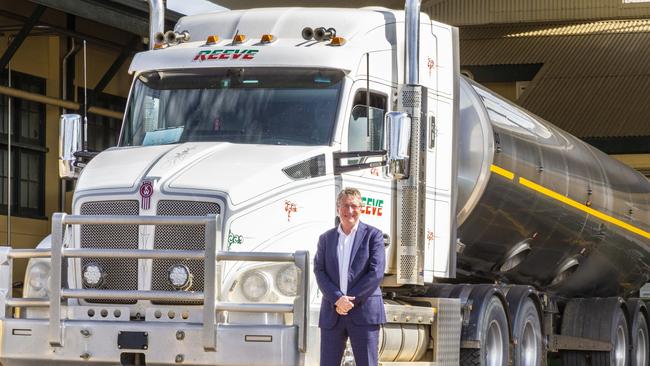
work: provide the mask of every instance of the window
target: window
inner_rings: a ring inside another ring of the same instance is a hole
[[[386,96],[376,94],[371,92],[370,97],[370,109],[366,104],[366,91],[360,91],[355,95],[354,104],[350,119],[348,133],[348,151],[371,151],[384,149],[384,116],[386,108]],[[367,118],[369,113],[370,119]]]
[[[94,114],[89,113],[87,117],[88,119],[88,151],[102,151],[110,147],[117,146],[122,120]],[[126,98],[102,93],[98,97],[92,105],[98,107],[118,112],[124,111],[126,104]],[[83,95],[83,90],[79,90],[79,95]]]
[[[8,97],[2,96],[0,100],[1,115],[0,120],[0,158],[3,162],[0,166],[0,186],[1,192],[0,213],[7,214],[7,206],[11,203],[12,215],[31,217],[44,218],[44,169],[46,148],[44,127],[45,119],[45,107],[42,103],[33,102],[13,97],[11,119],[8,115]],[[18,89],[41,95],[45,95],[45,80],[37,77],[12,71],[12,87]],[[11,171],[11,182],[12,194],[10,200],[7,193],[9,175],[8,136],[10,125],[12,142]],[[5,71],[0,77],[1,85],[7,85],[7,75]]]
[[[310,146],[330,144],[335,122],[340,92],[343,84],[344,72],[337,70],[288,68],[218,68],[208,69],[158,71],[141,74],[135,81],[126,115],[121,144],[125,146],[172,144],[193,141],[222,141],[231,143]]]

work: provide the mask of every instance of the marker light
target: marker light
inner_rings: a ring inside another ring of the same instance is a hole
[[[261,39],[261,43],[267,44],[273,42],[275,38],[272,34],[264,34]]]
[[[241,34],[236,34],[233,39],[233,44],[238,44],[242,43],[246,40],[246,36]]]
[[[336,36],[338,37],[333,37],[330,44],[332,46],[340,46],[344,45],[346,41],[343,37],[340,37]]]
[[[89,288],[96,288],[100,287],[103,283],[106,275],[102,268],[99,264],[92,262],[85,264],[82,270],[82,277],[84,285]]]
[[[219,41],[219,37],[216,35],[211,35],[209,36],[208,36],[206,41],[206,45],[211,45],[215,44]]]
[[[188,289],[191,285],[192,280],[192,276],[188,267],[184,265],[175,265],[170,267],[168,271],[168,278],[169,282],[175,289],[179,290],[183,290]]]

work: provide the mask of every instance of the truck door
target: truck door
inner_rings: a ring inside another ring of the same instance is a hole
[[[429,25],[421,25],[420,70],[420,84],[428,89],[428,102],[426,106],[426,119],[420,122],[425,124],[426,134],[426,192],[424,239],[424,282],[433,282],[435,277],[455,277],[456,253],[456,214],[457,138],[459,99],[459,81],[458,34],[456,28],[432,21]]]
[[[347,127],[343,135],[344,145],[343,151],[375,151],[384,149],[384,118],[387,108],[388,94],[370,90],[370,106],[367,105],[366,89],[358,89],[354,94]],[[384,167],[357,170],[341,174],[342,187],[356,187],[362,192],[362,221],[379,228],[385,233],[390,233],[390,192],[391,182],[384,172]],[[348,165],[381,160],[373,157],[371,158],[351,158],[347,160]]]

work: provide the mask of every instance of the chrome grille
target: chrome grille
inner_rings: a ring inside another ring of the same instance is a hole
[[[205,250],[205,226],[175,225],[160,225],[156,227],[154,241],[154,249],[195,250]],[[193,283],[190,291],[204,291],[204,264],[202,260],[154,260],[152,266],[151,289],[161,291],[176,291],[168,282],[168,271],[171,266],[177,264],[182,264],[188,267],[193,276]],[[220,207],[217,203],[194,201],[164,200],[158,202],[157,215],[164,216],[201,216],[220,213]],[[163,304],[172,304],[166,302]]]
[[[129,249],[138,249],[138,240],[139,234],[138,225],[81,225],[80,244],[81,248]],[[81,263],[82,267],[89,262],[94,262],[102,266],[106,274],[103,289],[114,290],[138,290],[138,264],[137,259],[116,259],[94,258],[82,258]],[[88,202],[81,205],[80,215],[139,215],[138,200],[125,200],[123,201],[106,201]],[[109,300],[89,299],[88,302],[99,303],[135,303],[135,301],[119,300]]]

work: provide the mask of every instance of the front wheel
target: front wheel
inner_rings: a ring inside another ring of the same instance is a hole
[[[507,366],[509,358],[509,339],[508,324],[505,311],[501,301],[494,295],[485,307],[480,326],[480,349],[461,349],[460,358],[460,362],[461,366]]]

